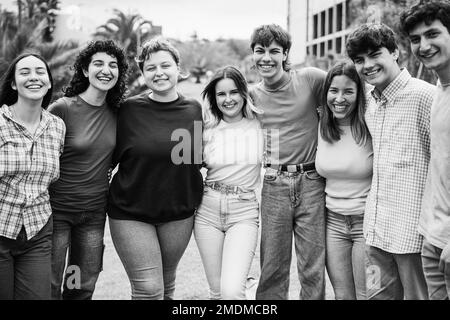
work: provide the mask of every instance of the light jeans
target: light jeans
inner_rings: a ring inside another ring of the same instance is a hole
[[[201,257],[209,286],[210,299],[241,300],[246,299],[245,291],[246,281],[256,249],[258,233],[259,207],[255,192],[250,192],[238,194],[228,194],[205,187],[202,202],[195,217],[194,230],[194,235]]]
[[[329,277],[334,290],[336,300],[366,300],[365,259],[365,240],[363,234],[363,214],[355,215],[343,215],[327,210],[326,235],[326,265]]]
[[[172,300],[174,295],[177,266],[189,242],[192,233],[193,223],[193,216],[185,219],[155,225],[139,221],[129,220],[109,219],[111,237],[116,250],[123,264],[130,281],[133,300]]]
[[[422,251],[421,255],[423,267],[428,289],[429,299],[432,300],[448,300],[450,297],[450,261],[442,256],[442,252],[443,250],[433,245],[424,238]]]
[[[365,253],[366,275],[367,282],[366,289],[368,300],[428,300],[428,293],[425,278],[423,273],[421,257],[420,253],[402,254],[395,254],[387,252],[374,246],[366,245]]]
[[[294,235],[295,249],[297,260],[297,269],[300,280],[301,288],[299,295],[300,300],[321,300],[325,299],[325,180],[314,170],[301,173],[290,173],[267,168],[265,173],[262,193],[261,216],[261,274],[256,294],[256,300],[288,300],[290,269],[292,254],[292,239]]]

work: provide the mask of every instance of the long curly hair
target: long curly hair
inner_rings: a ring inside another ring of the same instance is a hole
[[[124,51],[113,40],[98,40],[91,42],[79,53],[73,66],[74,74],[68,86],[63,89],[64,95],[67,97],[73,97],[87,90],[89,86],[89,79],[84,75],[83,70],[87,70],[92,58],[92,56],[98,52],[104,52],[116,58],[118,63],[119,73],[118,80],[114,87],[109,90],[106,96],[106,101],[109,106],[117,109],[125,97],[127,90],[126,84],[128,76],[128,63]]]

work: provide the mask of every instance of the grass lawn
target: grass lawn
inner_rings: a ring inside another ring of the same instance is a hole
[[[107,221],[105,233],[105,247],[103,270],[100,275],[94,295],[93,299],[112,300],[125,300],[130,299],[131,291],[128,279],[122,264],[115,250],[111,239]],[[198,250],[193,235],[189,244],[179,264],[176,283],[175,299],[186,300],[195,300],[208,299],[208,286]],[[187,96],[195,98],[201,101],[199,93],[203,90],[204,84],[194,84],[189,79],[180,83],[179,90]],[[300,287],[297,274],[295,253],[293,251],[293,257],[291,265],[291,279],[289,295],[290,299],[298,299]],[[249,275],[258,280],[259,275],[259,244],[258,244]],[[326,291],[326,299],[333,299],[334,296],[331,285],[327,276]],[[248,290],[248,299],[254,298],[254,293],[256,289],[256,284]]]

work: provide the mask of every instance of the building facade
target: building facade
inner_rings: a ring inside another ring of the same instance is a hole
[[[291,63],[294,67],[305,65],[310,65],[313,60],[315,64],[324,69],[337,58],[342,57],[345,53],[345,42],[349,33],[351,32],[350,23],[347,18],[349,16],[350,0],[288,0],[288,30],[292,36],[293,44],[290,54]]]

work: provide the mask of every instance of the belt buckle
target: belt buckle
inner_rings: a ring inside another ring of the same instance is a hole
[[[288,172],[294,173],[297,172],[297,165],[286,165],[287,171]]]

